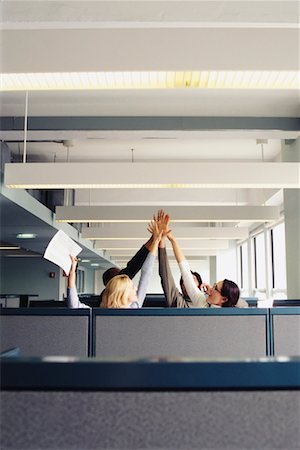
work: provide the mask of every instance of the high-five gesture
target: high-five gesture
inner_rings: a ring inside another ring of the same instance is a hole
[[[156,219],[162,232],[162,237],[166,237],[171,231],[171,230],[169,227],[170,220],[170,216],[167,214],[161,209],[160,209],[157,214],[157,218]]]
[[[162,237],[162,233],[163,233],[161,224],[157,219],[155,215],[154,215],[152,220],[148,225],[147,229],[152,235],[152,241],[148,247],[148,249],[150,253],[154,253],[157,251],[158,245]]]
[[[159,223],[157,221],[154,216],[154,218],[148,225],[147,229],[152,235],[154,241],[159,241],[161,238],[162,234],[162,230]]]

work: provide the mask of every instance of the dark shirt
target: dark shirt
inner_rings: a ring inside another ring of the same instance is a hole
[[[176,286],[171,272],[166,252],[166,248],[158,248],[159,264],[159,273],[161,280],[162,287],[163,289],[167,304],[166,306],[170,307],[185,308],[192,307],[191,301],[189,298],[185,298],[183,294],[179,290]]]
[[[130,279],[133,279],[137,273],[138,273],[142,266],[145,260],[149,253],[149,250],[143,245],[133,257],[128,262],[125,268],[121,269],[118,275],[122,275],[123,274],[127,275]],[[100,301],[100,305],[102,301],[102,296],[105,289],[101,292],[100,297]]]

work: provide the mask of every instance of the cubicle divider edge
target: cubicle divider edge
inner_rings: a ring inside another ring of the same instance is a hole
[[[87,317],[87,326],[88,330],[87,339],[86,356],[91,356],[92,342],[92,328],[91,324],[92,320],[92,309],[81,309],[59,308],[0,308],[0,325],[1,323],[1,316],[24,316],[57,317],[67,316],[68,317],[72,316],[77,317]],[[22,355],[22,348],[21,350],[21,357]]]
[[[291,307],[291,306],[287,307],[282,307],[270,308],[269,311],[269,324],[270,330],[269,335],[270,333],[271,356],[275,356],[277,352],[276,351],[275,340],[276,342],[275,336],[276,332],[275,328],[274,319],[275,316],[300,316],[300,307],[296,306]],[[298,331],[300,337],[300,328]],[[299,348],[300,346],[300,339],[299,341]]]
[[[274,356],[276,352],[274,347],[275,343],[274,316],[283,315],[293,315],[300,316],[300,307],[290,307],[288,308],[280,307],[268,309],[252,309],[218,308],[196,309],[157,308],[128,309],[104,309],[100,308],[86,309],[75,309],[61,308],[57,309],[49,308],[34,309],[22,308],[8,308],[0,309],[0,315],[25,316],[84,316],[88,318],[88,329],[87,356],[91,357],[96,356],[96,335],[97,331],[96,320],[97,316],[118,317],[136,317],[145,316],[176,317],[207,316],[265,316],[265,356]]]
[[[159,308],[151,309],[153,308],[131,309],[111,309],[93,308],[92,313],[92,349],[91,356],[96,356],[96,330],[97,332],[96,319],[97,316],[113,316],[124,317],[129,316],[133,317],[148,316],[166,316],[170,317],[179,316],[202,316],[265,316],[265,334],[266,338],[265,345],[265,356],[272,356],[271,350],[272,346],[270,340],[270,328],[269,309],[265,308],[256,309],[244,308],[185,308]]]

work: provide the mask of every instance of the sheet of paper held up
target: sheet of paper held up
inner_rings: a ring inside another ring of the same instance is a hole
[[[60,229],[54,236],[49,243],[46,249],[44,254],[44,258],[52,262],[62,268],[68,276],[71,266],[71,262],[70,255],[77,256],[81,252],[82,248],[77,244],[65,233]]]

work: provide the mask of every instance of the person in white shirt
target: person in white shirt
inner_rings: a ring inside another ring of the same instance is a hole
[[[101,307],[106,308],[141,308],[145,298],[149,282],[152,274],[153,264],[155,259],[155,255],[161,238],[162,232],[157,221],[153,220],[148,226],[148,230],[152,235],[152,239],[148,249],[149,252],[141,269],[141,274],[138,286],[137,288],[127,274],[115,275],[108,283],[103,293]],[[88,308],[90,307],[80,302],[76,288],[76,274],[77,258],[71,256],[72,264],[68,279],[67,306],[71,308]]]
[[[191,307],[206,308],[211,306],[216,307],[249,307],[246,301],[240,298],[240,290],[236,283],[230,280],[226,279],[217,282],[212,286],[203,282],[199,287],[196,284],[188,262],[185,258],[169,226],[169,216],[164,213],[163,212],[162,221],[165,227],[163,231],[163,235],[166,235],[170,242],[171,242],[175,257],[179,266],[186,291],[191,301]]]

